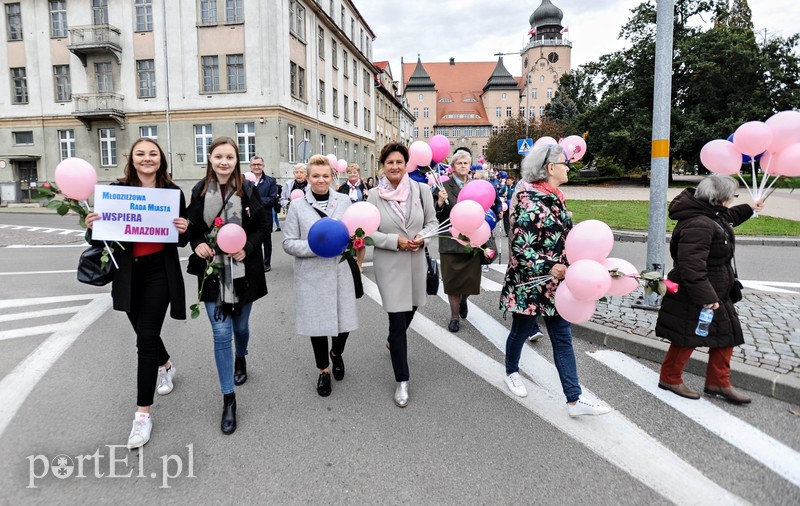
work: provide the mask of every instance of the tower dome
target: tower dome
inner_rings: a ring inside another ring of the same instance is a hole
[[[529,21],[531,28],[552,25],[556,25],[560,26],[563,18],[563,11],[559,8],[552,4],[550,0],[542,0],[541,4],[533,13],[530,17]]]

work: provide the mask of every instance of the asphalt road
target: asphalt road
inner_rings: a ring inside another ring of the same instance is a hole
[[[349,503],[726,504],[796,504],[800,489],[800,408],[757,395],[749,407],[734,407],[713,399],[687,401],[653,388],[658,364],[637,361],[575,340],[581,382],[587,391],[615,410],[602,418],[568,418],[547,339],[526,347],[522,362],[530,395],[525,400],[509,396],[503,381],[503,344],[510,324],[497,310],[497,292],[489,291],[473,298],[468,321],[457,335],[446,331],[449,311],[443,299],[432,295],[414,322],[410,336],[411,402],[405,410],[393,406],[394,382],[385,340],[389,323],[375,296],[371,266],[365,267],[367,295],[359,302],[360,329],[352,334],[344,354],[347,373],[328,399],[316,396],[316,373],[309,338],[295,335],[290,258],[280,250],[280,233],[274,234],[273,271],[267,275],[270,294],[256,303],[252,314],[248,382],[237,390],[239,429],[228,437],[218,429],[222,402],[215,370],[208,317],[185,321],[166,320],[163,336],[177,368],[174,393],[155,398],[153,436],[142,452],[110,447],[125,444],[135,406],[135,343],[126,315],[110,309],[109,289],[79,285],[73,273],[81,249],[78,234],[0,229],[0,503],[53,504],[167,501],[177,503]],[[739,270],[764,280],[799,281],[794,249],[747,246],[738,249]],[[74,219],[42,215],[0,215],[0,224],[77,229]],[[619,243],[613,253],[639,265],[644,263],[644,245]],[[195,279],[187,277],[187,304],[193,302]],[[486,280],[501,284],[503,275],[490,270]],[[686,381],[701,386],[702,378],[689,376]],[[52,247],[7,247],[34,244]]]

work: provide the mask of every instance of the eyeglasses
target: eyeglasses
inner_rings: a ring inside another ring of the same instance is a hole
[[[734,195],[733,193],[733,198],[738,198],[739,196],[738,192],[737,194],[736,192]]]
[[[559,164],[564,165],[566,166],[569,171],[572,168],[569,162],[548,162],[549,158],[553,144],[549,145],[548,146],[544,160],[542,166],[542,170],[545,170],[548,164],[549,163],[553,163],[555,165]]]

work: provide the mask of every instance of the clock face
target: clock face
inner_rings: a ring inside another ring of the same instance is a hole
[[[554,63],[555,63],[558,61],[559,57],[559,55],[555,52],[550,52],[547,57],[549,62]]]

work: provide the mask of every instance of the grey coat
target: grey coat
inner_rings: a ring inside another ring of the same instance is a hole
[[[411,311],[413,306],[420,307],[424,305],[427,299],[426,286],[427,265],[423,248],[416,252],[398,251],[398,237],[403,236],[410,239],[436,229],[438,224],[435,214],[433,198],[427,185],[423,185],[412,181],[410,194],[407,204],[407,216],[406,223],[402,223],[400,217],[378,193],[378,188],[371,189],[367,200],[379,209],[381,217],[380,228],[371,236],[375,246],[373,259],[376,279],[382,300],[383,307],[388,313]]]
[[[284,238],[283,250],[294,257],[294,281],[296,332],[300,335],[317,336],[333,336],[343,332],[349,332],[358,329],[358,323],[355,293],[352,274],[347,263],[339,261],[341,257],[329,258],[321,258],[310,249],[307,238],[310,227],[321,219],[315,208],[332,218],[340,219],[351,203],[348,197],[333,190],[329,190],[329,200],[327,210],[323,211],[309,190],[306,196],[293,202],[283,223]]]

